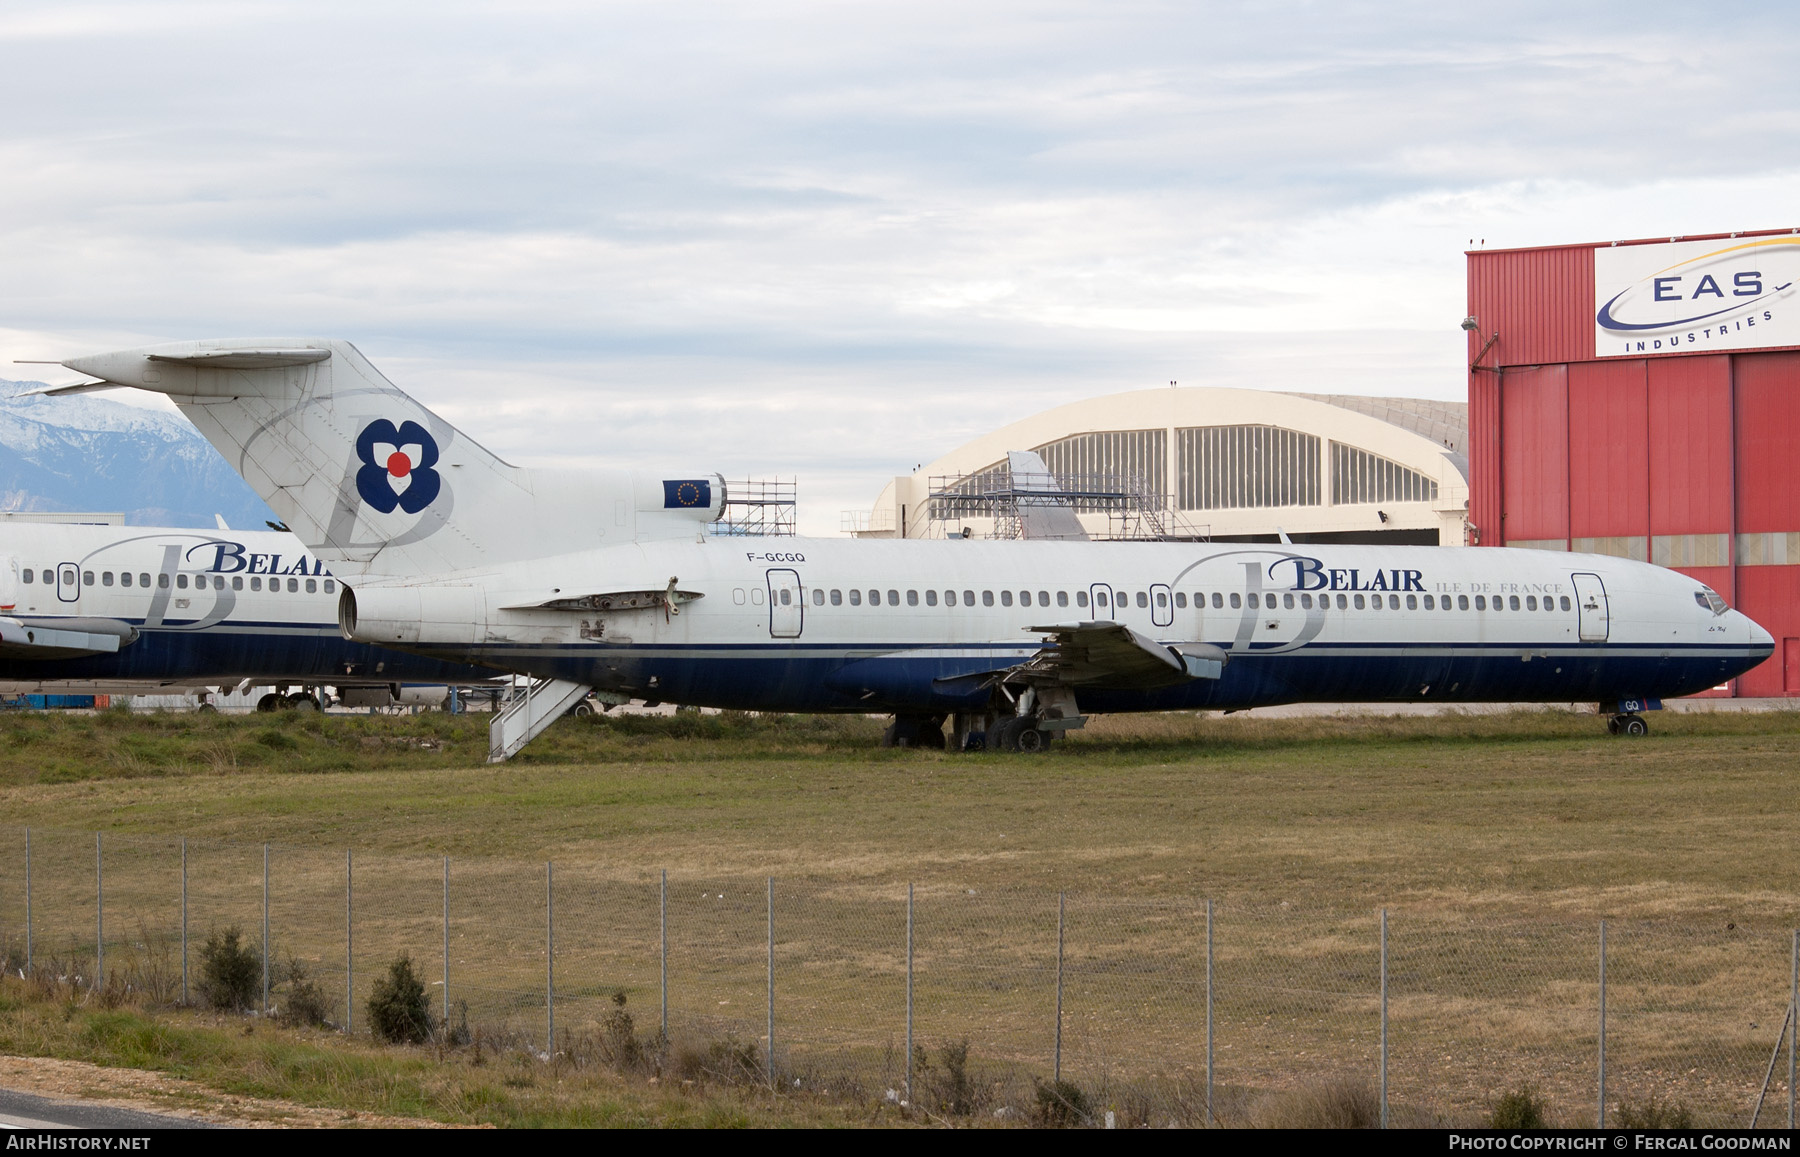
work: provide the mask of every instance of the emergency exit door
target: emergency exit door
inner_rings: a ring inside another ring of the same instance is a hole
[[[789,569],[772,569],[767,572],[770,632],[773,638],[798,638],[802,634],[804,610],[799,572]]]
[[[1572,576],[1578,610],[1579,637],[1582,642],[1605,642],[1609,634],[1609,611],[1607,595],[1599,575],[1578,573]]]

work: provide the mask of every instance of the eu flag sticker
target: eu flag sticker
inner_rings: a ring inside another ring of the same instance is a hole
[[[711,506],[711,487],[709,478],[699,480],[663,480],[665,509],[678,508],[706,508]]]

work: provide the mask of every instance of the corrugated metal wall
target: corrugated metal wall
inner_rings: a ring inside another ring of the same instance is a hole
[[[1471,361],[1494,331],[1502,335],[1481,365],[1469,379],[1471,521],[1479,528],[1481,545],[1530,544],[1636,557],[1671,567],[1713,587],[1776,636],[1775,657],[1739,680],[1736,693],[1748,696],[1800,696],[1800,471],[1793,462],[1800,445],[1800,352],[1770,351],[1597,361],[1593,341],[1593,245],[1560,248],[1468,253],[1468,312],[1478,318],[1481,332],[1469,335]]]

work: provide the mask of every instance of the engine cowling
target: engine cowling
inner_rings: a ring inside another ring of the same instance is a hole
[[[367,585],[356,588],[344,586],[338,602],[338,622],[344,637],[357,642],[404,645],[464,645],[477,643],[485,637],[487,620],[486,597],[482,588],[467,584],[436,584],[428,585]]]

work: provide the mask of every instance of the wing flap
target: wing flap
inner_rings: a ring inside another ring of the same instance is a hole
[[[135,630],[128,639],[115,631],[75,629],[46,626],[39,622],[0,616],[0,657],[28,660],[54,660],[117,652],[122,644],[135,639]]]

